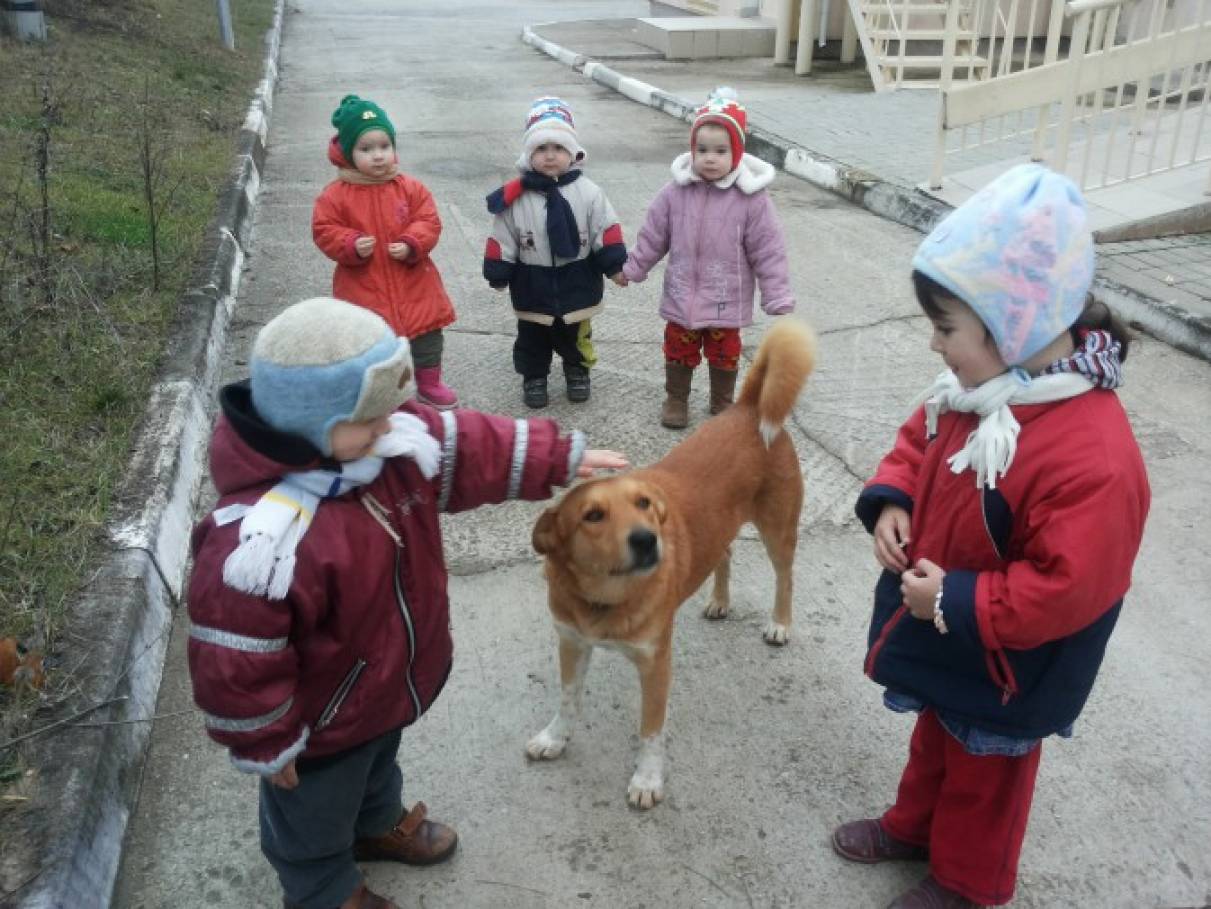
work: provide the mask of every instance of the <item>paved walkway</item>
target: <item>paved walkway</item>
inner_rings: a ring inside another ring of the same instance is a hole
[[[563,61],[583,70],[586,59],[600,62],[617,76],[648,84],[676,100],[697,104],[717,85],[735,86],[749,111],[751,127],[773,143],[775,154],[795,147],[829,163],[821,177],[825,182],[843,173],[845,186],[877,187],[896,201],[868,207],[925,231],[946,208],[915,188],[927,177],[933,150],[938,101],[936,92],[913,90],[875,94],[864,66],[816,60],[811,77],[796,77],[790,67],[776,66],[767,58],[670,61],[635,40],[636,19],[620,18],[550,23],[532,26],[533,33],[547,42],[546,52],[563,49]],[[1098,270],[1100,295],[1129,319],[1174,345],[1211,360],[1211,233],[1100,244]],[[1004,150],[970,151],[948,162],[949,173],[989,165],[1004,157]],[[680,115],[677,104],[665,104],[665,109]]]

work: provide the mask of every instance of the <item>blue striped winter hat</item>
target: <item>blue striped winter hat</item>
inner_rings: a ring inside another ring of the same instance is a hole
[[[556,144],[565,149],[572,155],[573,165],[583,163],[587,156],[577,137],[574,120],[570,106],[560,98],[550,96],[537,99],[532,103],[526,118],[523,148],[517,164],[519,170],[529,170],[531,158],[535,149],[546,143]]]

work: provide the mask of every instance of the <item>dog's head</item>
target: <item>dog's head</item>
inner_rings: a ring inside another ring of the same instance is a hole
[[[655,571],[661,560],[661,529],[667,517],[665,501],[651,484],[625,476],[593,480],[580,484],[568,492],[559,503],[543,512],[533,529],[532,541],[535,550],[565,566],[583,581],[644,577]]]

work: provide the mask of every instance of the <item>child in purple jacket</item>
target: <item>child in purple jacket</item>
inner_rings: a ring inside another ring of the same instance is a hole
[[[660,312],[667,323],[664,338],[666,393],[660,420],[664,427],[681,429],[688,425],[688,400],[693,372],[705,353],[710,373],[710,413],[716,414],[732,403],[741,349],[740,329],[751,325],[755,284],[760,284],[762,309],[769,315],[789,314],[795,307],[782,231],[767,189],[776,172],[770,164],[745,153],[746,112],[730,88],[718,88],[696,115],[690,134],[690,151],[677,156],[671,167],[673,178],[652,201],[637,241],[616,283],[642,282],[659,259],[668,254]]]

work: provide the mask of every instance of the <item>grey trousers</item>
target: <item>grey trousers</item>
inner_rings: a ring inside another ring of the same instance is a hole
[[[336,909],[361,883],[363,876],[354,862],[352,848],[356,838],[384,836],[402,817],[402,774],[396,760],[401,734],[400,729],[344,752],[305,764],[299,771],[299,785],[293,790],[280,789],[262,779],[260,787],[259,816],[262,851],[278,875],[287,900],[307,909]]]

